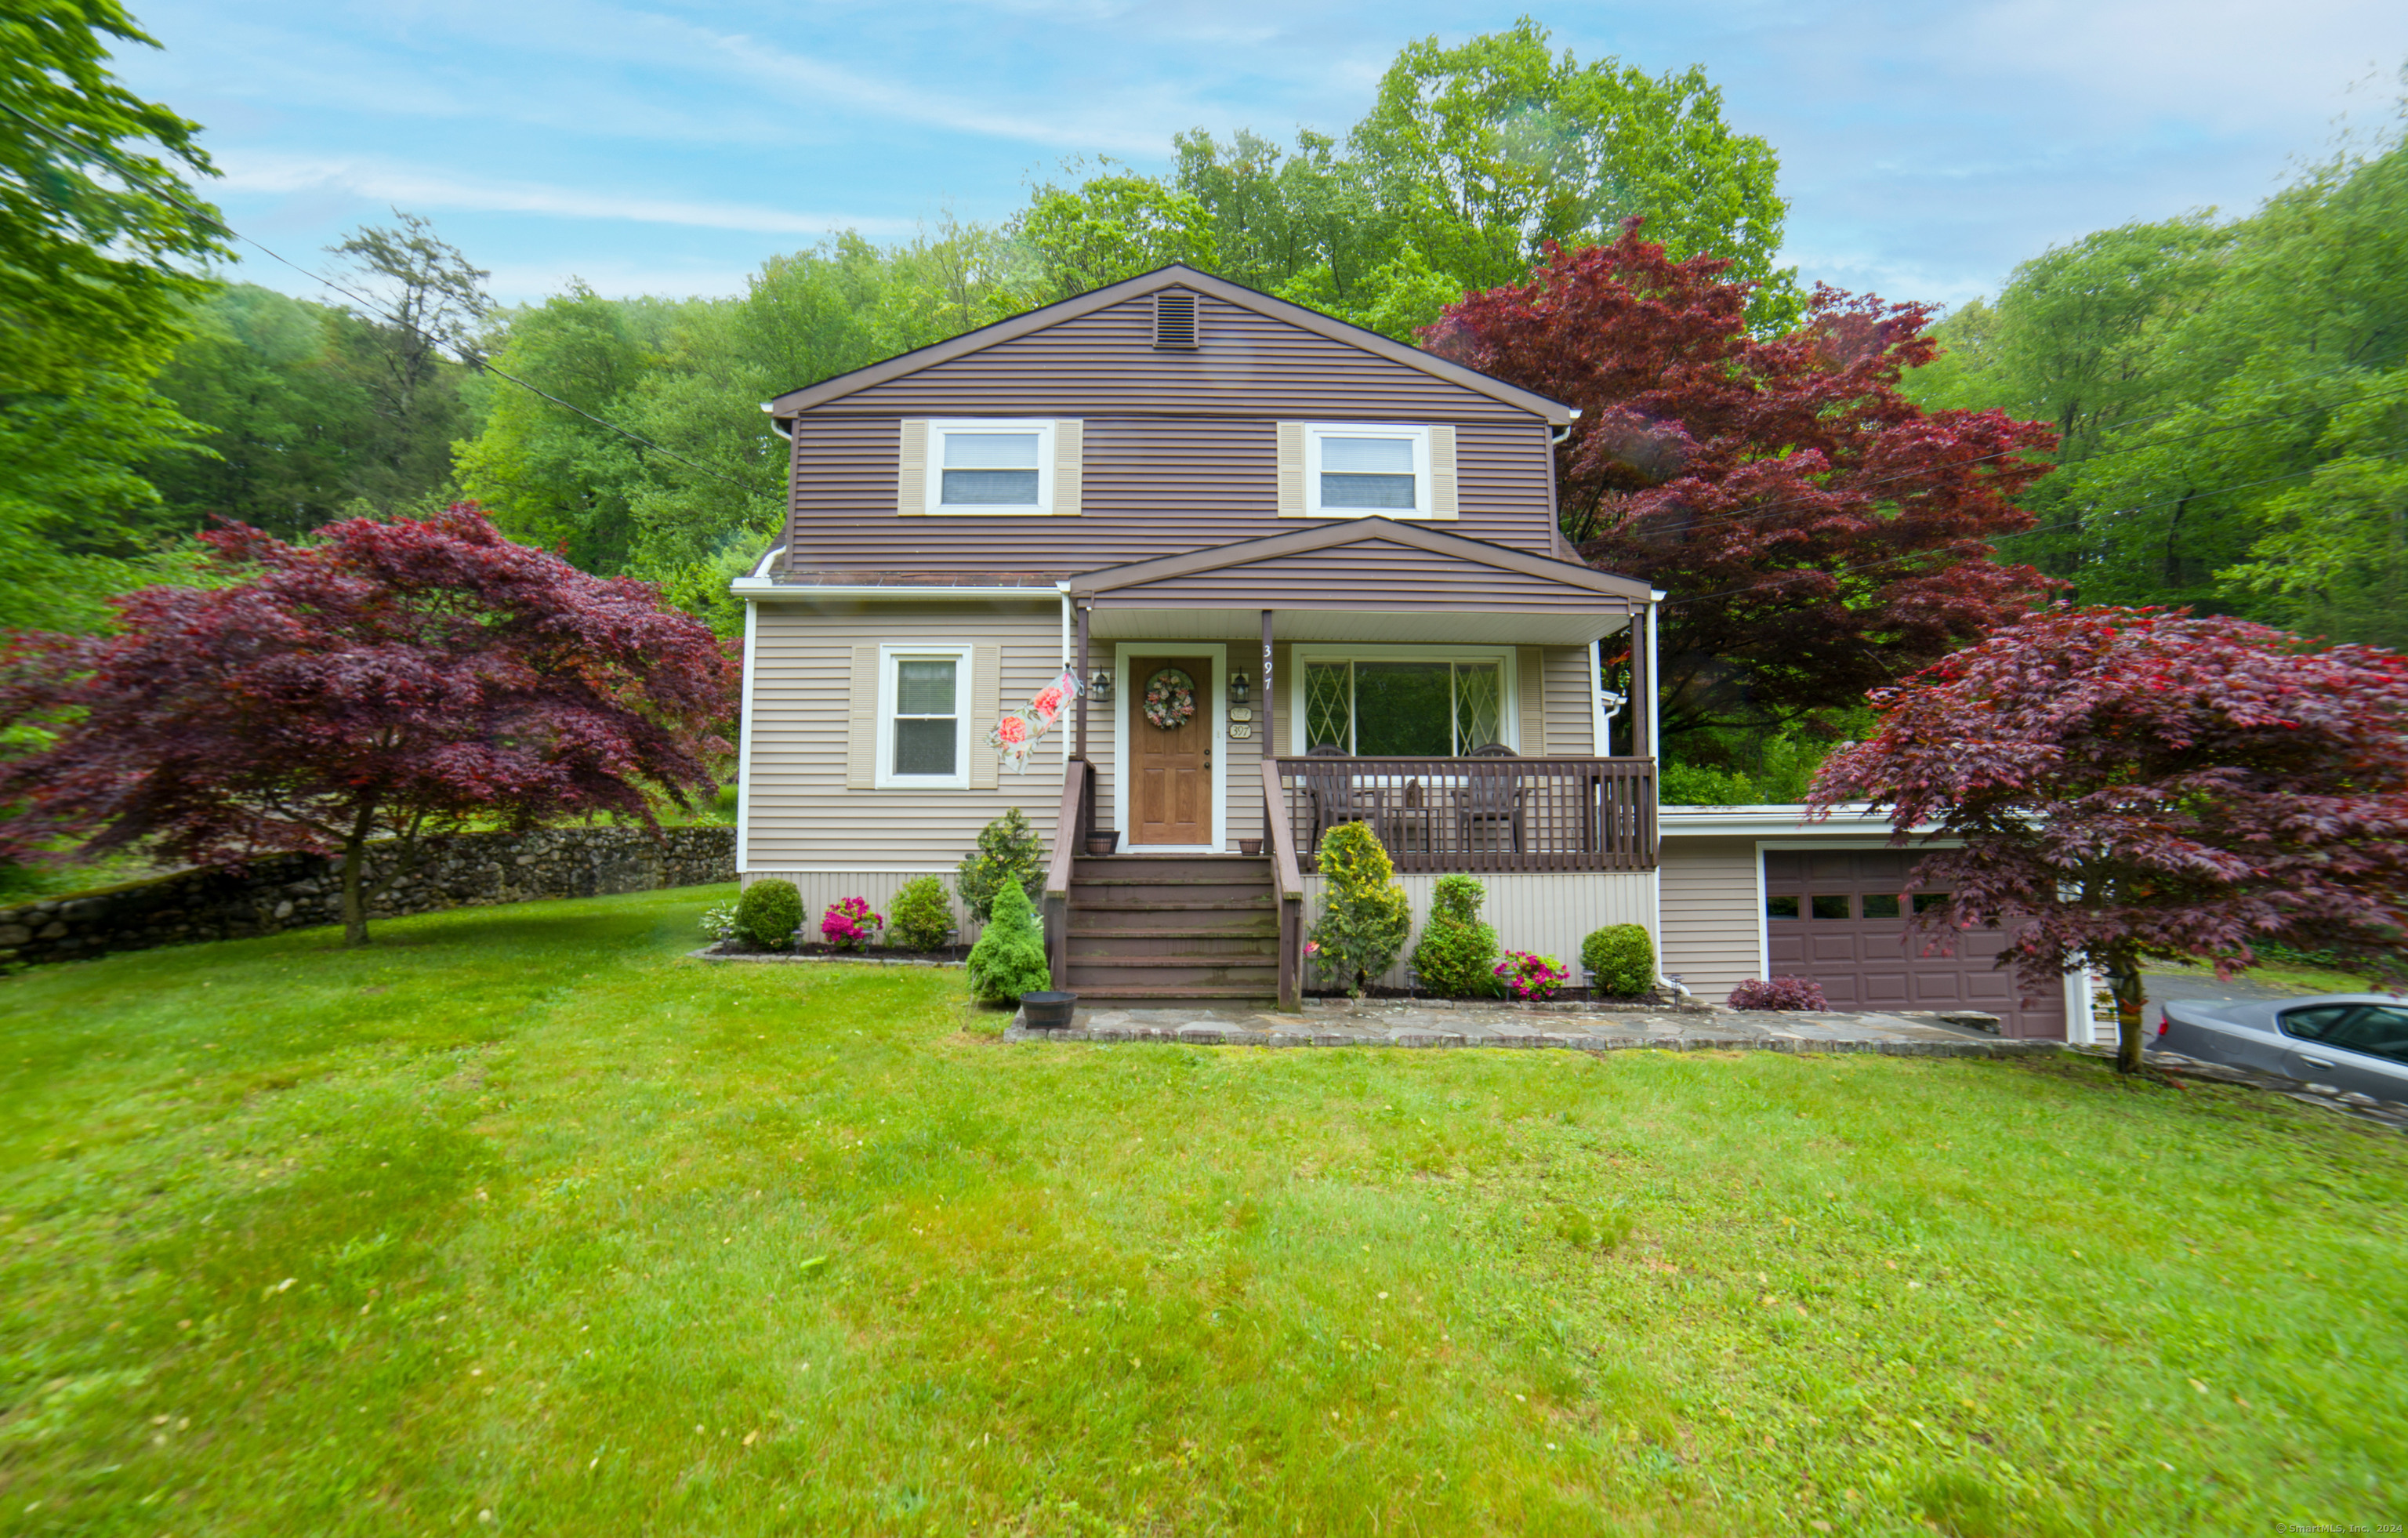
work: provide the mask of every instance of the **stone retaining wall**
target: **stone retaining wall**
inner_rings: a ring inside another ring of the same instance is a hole
[[[280,855],[256,860],[243,870],[200,870],[0,908],[0,963],[43,963],[177,943],[246,937],[340,922],[340,862],[317,855]],[[734,881],[735,829],[723,826],[666,829],[662,843],[639,828],[566,827],[523,834],[485,833],[452,835],[423,840],[417,866],[369,907],[370,918],[542,898],[585,897]],[[394,845],[377,844],[370,850],[370,885],[397,856]]]

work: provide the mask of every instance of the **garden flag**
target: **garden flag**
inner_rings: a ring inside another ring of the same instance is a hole
[[[1067,668],[1054,681],[1032,697],[1028,705],[1005,714],[989,734],[989,744],[998,752],[1001,763],[1014,771],[1025,773],[1026,760],[1031,751],[1059,719],[1065,708],[1077,697],[1081,688],[1075,675]]]

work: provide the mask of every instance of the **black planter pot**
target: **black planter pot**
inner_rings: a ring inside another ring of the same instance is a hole
[[[1095,829],[1088,834],[1085,841],[1085,853],[1091,856],[1103,856],[1112,855],[1116,849],[1120,834],[1115,830]]]
[[[1070,992],[1033,992],[1021,995],[1025,1028],[1031,1029],[1055,1029],[1068,1028],[1070,1024],[1077,996]]]

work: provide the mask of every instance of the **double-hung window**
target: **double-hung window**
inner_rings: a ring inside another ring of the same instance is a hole
[[[969,648],[890,646],[882,649],[878,783],[883,788],[968,788],[968,749],[965,730],[970,678]]]
[[[978,421],[935,421],[928,424],[927,512],[931,514],[1039,514],[1053,511],[1055,424],[1049,420],[1000,419]]]
[[[1427,517],[1434,511],[1429,428],[1389,424],[1309,424],[1305,430],[1305,477],[1309,513],[1320,516]]]
[[[1494,654],[1437,657],[1383,654],[1300,657],[1304,697],[1305,750],[1330,746],[1357,756],[1464,756],[1482,747],[1505,742],[1507,730],[1506,656]]]

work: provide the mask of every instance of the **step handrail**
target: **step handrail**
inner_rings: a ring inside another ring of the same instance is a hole
[[[1071,881],[1076,853],[1082,848],[1091,827],[1093,811],[1092,765],[1083,758],[1068,759],[1043,901],[1046,940],[1053,988],[1058,992],[1067,989],[1068,963],[1068,935],[1071,914]]]
[[[1278,762],[1267,755],[1261,764],[1264,793],[1264,818],[1270,843],[1275,888],[1279,902],[1280,927],[1278,986],[1281,1011],[1300,1011],[1304,935],[1302,882]]]

